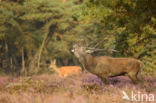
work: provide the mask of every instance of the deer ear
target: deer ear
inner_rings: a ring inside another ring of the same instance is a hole
[[[54,63],[52,62],[54,61],[50,60],[50,64]]]
[[[53,62],[53,64],[56,64],[56,59],[54,59]]]
[[[50,64],[56,64],[56,59],[52,60],[51,59]]]

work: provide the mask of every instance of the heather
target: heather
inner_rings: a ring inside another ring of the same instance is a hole
[[[8,76],[0,77],[0,103],[126,103],[133,103],[130,101],[121,99],[123,95],[122,91],[127,91],[125,92],[129,93],[133,91],[138,94],[138,91],[142,93],[151,93],[155,95],[156,95],[156,80],[155,78],[150,76],[146,77],[146,79],[149,83],[149,87],[145,88],[139,85],[134,85],[128,77],[120,77],[110,78],[109,80],[109,84],[107,85],[103,84],[100,79],[96,76],[89,73],[83,73],[79,75],[81,76],[75,76],[67,77],[67,78],[63,80],[56,74],[49,75],[47,74],[40,75],[36,76],[26,77],[14,77]],[[147,103],[145,101],[141,103]]]

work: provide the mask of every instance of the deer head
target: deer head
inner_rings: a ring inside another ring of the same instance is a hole
[[[101,41],[96,44],[94,45],[96,46],[90,47],[89,46],[84,40],[80,40],[79,42],[73,45],[73,47],[72,51],[77,58],[81,58],[79,57],[84,56],[87,54],[90,54],[96,51],[106,51],[119,52],[116,50],[108,48],[106,49],[102,49],[96,48],[101,42]],[[105,40],[107,39],[103,39],[102,42]]]
[[[50,63],[49,68],[53,68],[56,67],[56,59],[52,60],[54,61],[50,61]]]
[[[82,41],[78,43],[73,45],[73,47],[72,51],[77,58],[81,58],[81,57],[94,52],[93,48],[92,50],[87,47],[87,44],[86,44]]]

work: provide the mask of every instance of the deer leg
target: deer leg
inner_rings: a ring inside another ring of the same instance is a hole
[[[98,76],[102,81],[104,84],[108,84],[108,82],[106,78],[107,77]]]
[[[143,88],[149,89],[150,86],[149,85],[148,81],[142,76],[140,71],[139,70],[137,77],[140,82],[140,86]]]
[[[142,77],[140,70],[137,75],[138,80],[142,82],[144,81],[143,75]]]
[[[101,78],[101,79],[104,84],[108,84],[108,82],[106,78]]]
[[[129,73],[128,75],[130,79],[131,79],[134,84],[137,84],[138,83],[137,74],[138,73]]]

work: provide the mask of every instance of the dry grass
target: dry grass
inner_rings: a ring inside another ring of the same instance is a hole
[[[137,93],[139,91],[142,93],[147,93],[148,90],[149,92],[156,95],[156,78],[152,77],[146,77],[148,83],[150,87],[149,90],[139,85],[133,85],[130,80],[126,77],[121,77],[111,78],[109,79],[109,83],[108,85],[104,85],[99,78],[96,77],[96,76],[89,73],[84,73],[78,76],[72,76],[67,78],[63,80],[56,75],[57,74],[48,75],[44,75],[28,77],[21,77],[19,78],[6,76],[4,77],[0,77],[0,103],[130,103],[132,102],[126,100],[122,100],[122,96],[123,96],[122,92],[123,90],[127,92],[128,93],[132,92],[130,91],[132,90]]]

